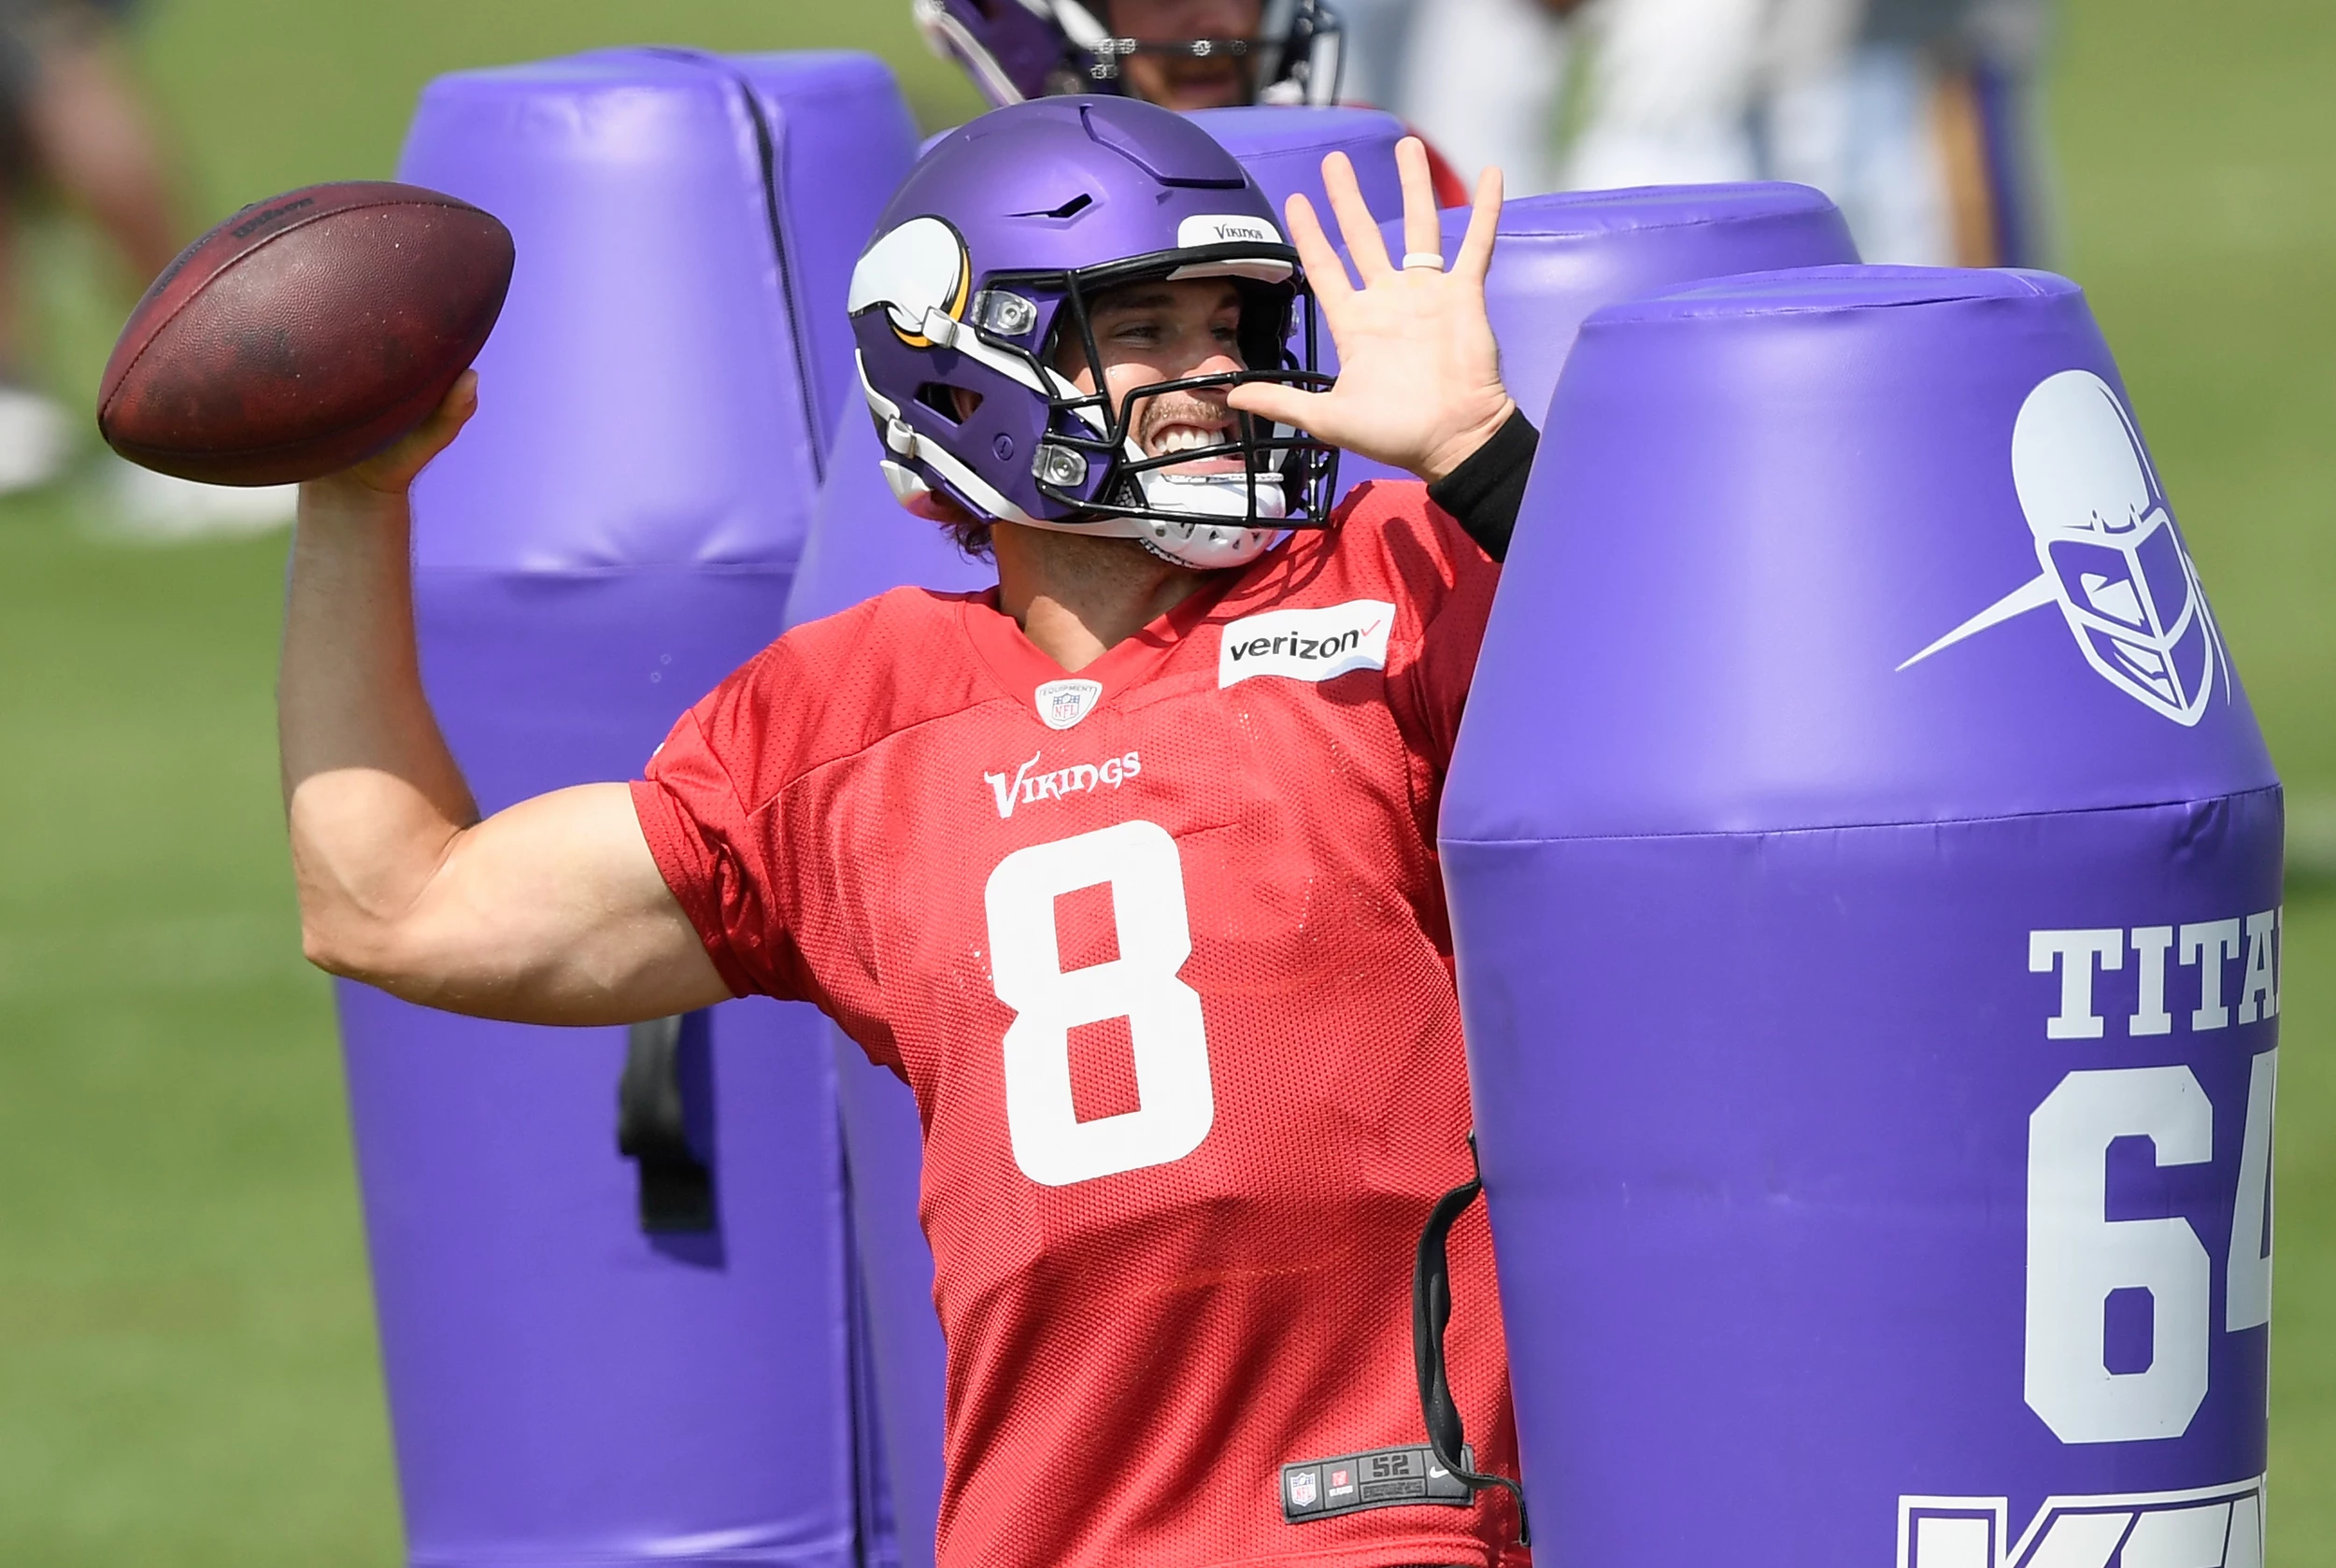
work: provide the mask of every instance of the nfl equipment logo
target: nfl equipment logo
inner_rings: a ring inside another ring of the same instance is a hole
[[[1318,1498],[1318,1473],[1310,1468],[1291,1473],[1289,1478],[1289,1501],[1291,1507],[1303,1508],[1312,1506]]]
[[[1061,731],[1074,727],[1091,710],[1100,698],[1103,689],[1097,681],[1079,679],[1061,679],[1039,684],[1034,692],[1037,715],[1051,730]]]
[[[1982,631],[2035,608],[2057,603],[2087,663],[2110,684],[2157,713],[2186,727],[2200,722],[2227,658],[2198,578],[2129,416],[2113,389],[2091,372],[2071,369],[2049,377],[2028,394],[2016,423],[2012,445],[2014,481],[2033,541],[2041,573],[1907,661],[1902,670]]]

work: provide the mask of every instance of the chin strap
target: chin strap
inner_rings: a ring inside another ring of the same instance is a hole
[[[1531,1534],[1523,1490],[1517,1482],[1506,1476],[1477,1473],[1464,1467],[1463,1425],[1448,1384],[1444,1341],[1453,1306],[1447,1246],[1450,1229],[1484,1190],[1474,1133],[1467,1139],[1474,1173],[1470,1180],[1438,1199],[1421,1235],[1417,1255],[1413,1293],[1413,1339],[1421,1406],[1430,1447],[1437,1463],[1474,1492],[1495,1487],[1512,1494],[1518,1513],[1518,1545],[1530,1547]]]

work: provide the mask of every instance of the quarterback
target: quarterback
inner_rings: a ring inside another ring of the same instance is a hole
[[[900,590],[787,634],[681,717],[639,779],[558,791],[480,820],[419,684],[408,575],[407,485],[476,406],[473,381],[391,452],[303,490],[279,691],[284,781],[307,952],[318,964],[435,1007],[534,1023],[603,1024],[666,1016],[752,991],[813,1002],[914,1089],[927,1137],[922,1202],[949,1356],[940,1561],[949,1568],[1283,1564],[1355,1568],[1524,1563],[1513,1502],[1425,1465],[1408,1308],[1414,1245],[1439,1195],[1468,1177],[1470,1108],[1434,826],[1440,792],[1533,435],[1503,390],[1482,295],[1500,194],[1488,175],[1458,255],[1443,258],[1423,150],[1403,145],[1405,255],[1391,259],[1343,160],[1324,170],[1355,278],[1300,198],[1283,227],[1243,169],[1189,121],[1130,97],[1052,97],[1000,109],[943,138],[907,177],[854,273],[850,301],[862,382],[895,495],[997,564],[997,587],[973,596]],[[1515,1444],[1488,1233],[1478,1213],[1453,1233],[1449,1380],[1481,1473],[1516,1475]],[[1365,485],[1333,508],[1335,449],[1361,452],[1426,481]],[[1335,383],[1311,366],[1318,314],[1340,350]]]

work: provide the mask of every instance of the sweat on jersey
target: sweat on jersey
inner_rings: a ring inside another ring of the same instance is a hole
[[[935,1298],[948,1346],[941,1568],[1523,1565],[1505,1493],[1331,1512],[1360,1496],[1347,1466],[1283,1467],[1425,1441],[1410,1343],[1410,1276],[1418,1233],[1436,1197],[1468,1177],[1471,1116],[1449,931],[1433,837],[1439,796],[1499,570],[1417,483],[1364,485],[1328,532],[1303,534],[1206,587],[1072,677],[1037,650],[988,594],[898,590],[783,636],[680,719],[633,794],[655,860],[733,991],[814,1002],[914,1090],[926,1136],[920,1215],[936,1261]],[[1481,1468],[1516,1475],[1515,1438],[1488,1232],[1479,1206],[1454,1232],[1450,1377]]]

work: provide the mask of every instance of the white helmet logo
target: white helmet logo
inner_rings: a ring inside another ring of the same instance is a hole
[[[2019,614],[2057,603],[2086,661],[2108,682],[2154,711],[2186,727],[2200,722],[2221,670],[2228,700],[2228,659],[2198,578],[2129,416],[2110,386],[2091,372],[2071,369],[2049,377],[2030,392],[2016,421],[2011,456],[2015,485],[2033,538],[2041,573],[1899,665],[1901,671]]]
[[[927,216],[910,219],[876,240],[856,263],[848,292],[847,313],[855,316],[875,306],[885,306],[897,335],[913,348],[952,344],[967,306],[972,275],[970,258],[959,234],[941,219]]]

